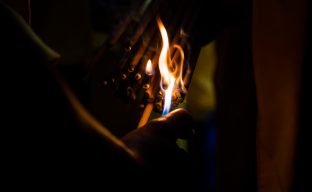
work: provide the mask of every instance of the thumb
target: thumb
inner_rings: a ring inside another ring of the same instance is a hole
[[[164,136],[166,136],[170,137],[174,139],[180,138],[184,139],[191,138],[193,134],[192,127],[193,129],[193,121],[192,117],[189,112],[183,109],[177,109],[173,111],[162,117],[156,119],[150,122],[150,125],[147,126],[150,131],[161,134]]]

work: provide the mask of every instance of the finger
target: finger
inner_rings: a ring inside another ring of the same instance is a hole
[[[174,138],[174,139],[179,138],[184,138],[182,139],[190,138],[193,134],[192,130],[193,126],[193,121],[192,117],[189,112],[183,109],[177,109],[160,118],[154,120],[150,122],[150,125],[146,127],[150,127],[151,131],[154,131],[163,134],[164,136],[168,136]]]

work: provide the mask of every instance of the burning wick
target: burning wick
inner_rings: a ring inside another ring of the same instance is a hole
[[[183,90],[185,90],[182,79],[182,71],[184,60],[184,54],[182,49],[180,46],[176,45],[172,46],[175,48],[179,51],[181,58],[181,59],[180,63],[176,63],[175,67],[172,65],[174,64],[171,58],[170,59],[169,48],[169,41],[167,32],[160,18],[158,16],[157,21],[157,23],[161,34],[162,40],[162,47],[159,59],[159,63],[158,64],[161,76],[160,86],[162,90],[163,90],[165,95],[164,99],[164,105],[162,115],[166,115],[170,110],[172,97],[172,93],[175,88],[180,88]]]
[[[149,82],[150,84],[150,77],[154,74],[154,70],[153,69],[151,60],[149,59],[146,65],[145,72],[147,75],[147,76],[144,81],[143,89],[147,90],[147,88],[148,90],[150,86]]]

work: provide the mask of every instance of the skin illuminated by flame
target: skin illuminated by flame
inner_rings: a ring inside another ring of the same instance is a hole
[[[153,74],[153,72],[152,63],[150,59],[149,59],[146,65],[146,71],[145,71],[148,76],[149,74],[149,76]]]

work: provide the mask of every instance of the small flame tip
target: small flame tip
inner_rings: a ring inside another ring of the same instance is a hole
[[[150,76],[151,75],[153,75],[154,71],[153,69],[151,60],[149,59],[146,65],[146,71],[145,69],[146,74]]]

